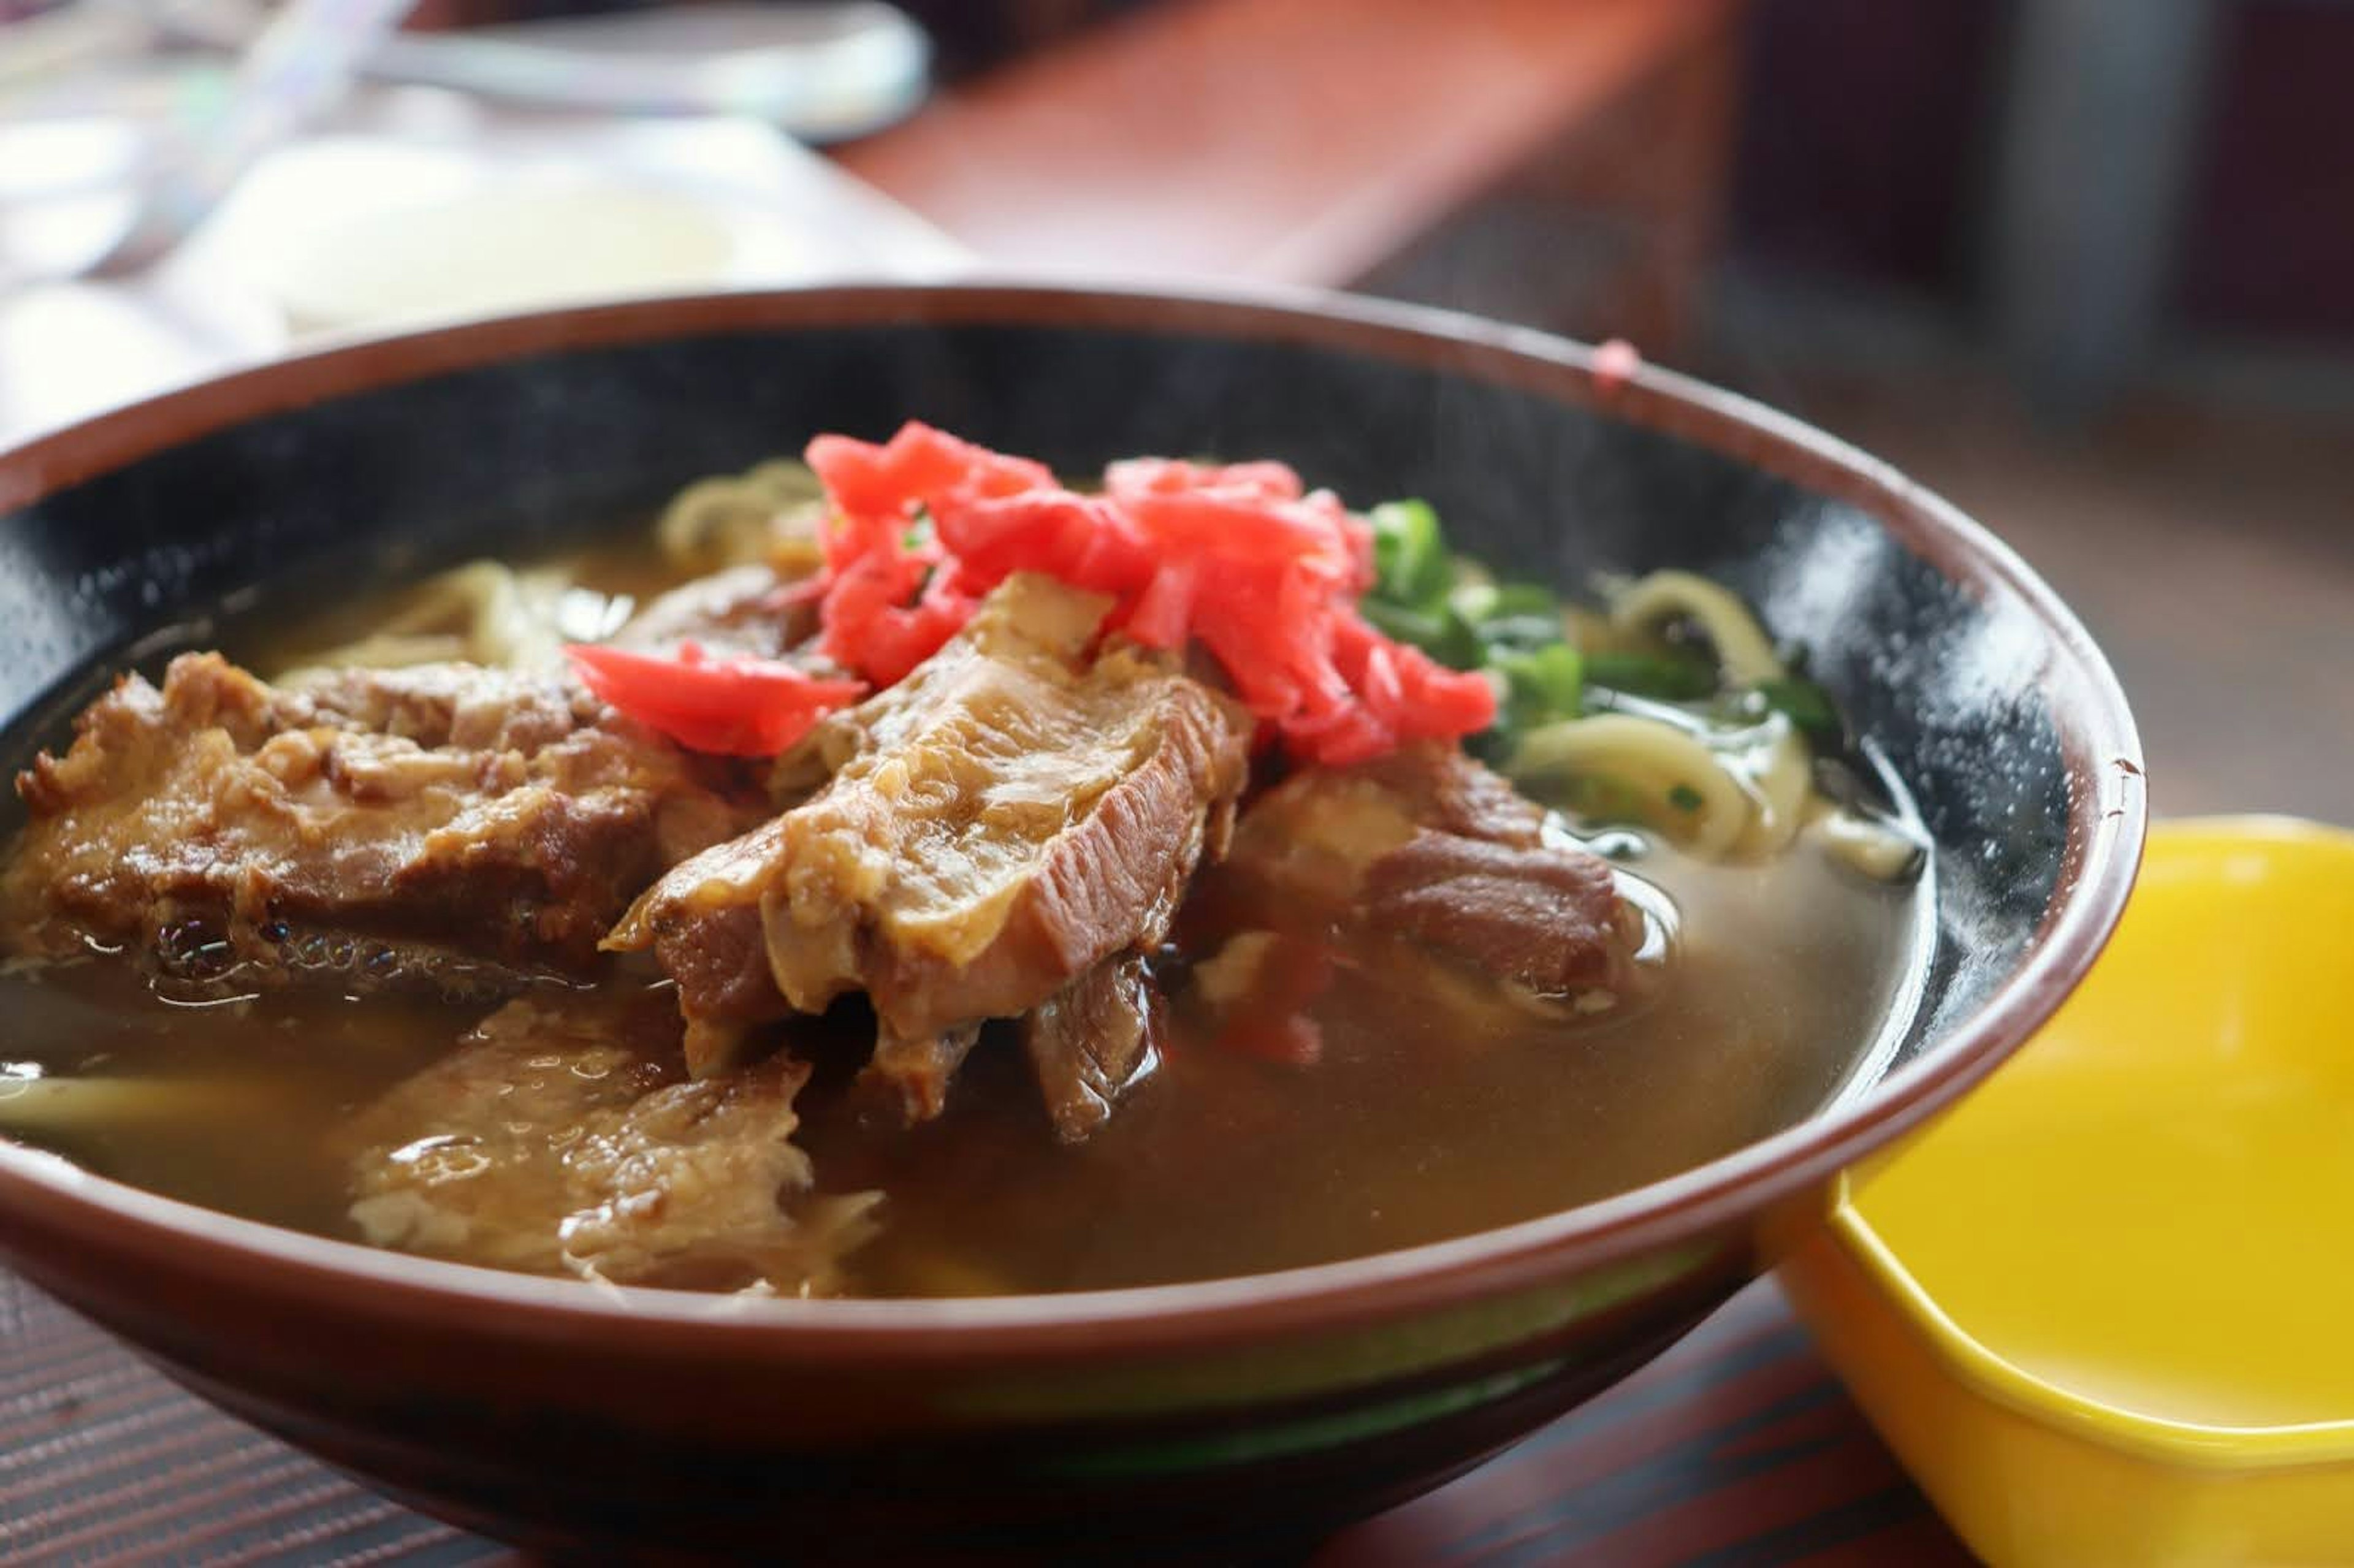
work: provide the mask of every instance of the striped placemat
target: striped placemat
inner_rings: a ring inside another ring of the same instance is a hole
[[[1613,1564],[1965,1563],[1970,1560],[1930,1512],[1826,1370],[1771,1283],[1752,1287],[1644,1372],[1479,1469],[1415,1502],[1344,1532],[1314,1554],[1319,1568],[1386,1568],[1443,1563],[1500,1568],[1567,1562]],[[403,1510],[195,1399],[38,1291],[0,1271],[0,1562],[52,1564],[450,1564],[520,1561],[504,1548]]]

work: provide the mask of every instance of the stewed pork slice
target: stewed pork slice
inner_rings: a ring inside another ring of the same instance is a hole
[[[373,1245],[463,1262],[632,1283],[812,1295],[839,1288],[843,1258],[872,1233],[872,1195],[817,1195],[809,1160],[790,1140],[798,1124],[793,1104],[810,1068],[783,1052],[712,1080],[688,1080],[679,1055],[680,1020],[666,996],[579,993],[527,995],[493,1012],[449,1055],[397,1086],[335,1133],[347,1154],[353,1224]]]
[[[880,1026],[860,1086],[895,1101],[909,1124],[932,1119],[945,1108],[949,1083],[979,1041],[982,1022],[974,1021],[910,1036],[897,1033],[885,1023]]]
[[[610,640],[613,645],[640,652],[673,653],[689,641],[713,656],[775,659],[792,653],[818,630],[816,603],[805,594],[795,594],[793,582],[766,564],[737,565],[687,582],[658,597],[638,610]]]
[[[1166,1007],[1143,957],[1129,953],[1105,961],[1087,970],[1023,1017],[1018,1027],[1056,1134],[1066,1143],[1084,1142],[1108,1120],[1123,1095],[1151,1074],[1158,1063]]]
[[[1255,802],[1237,826],[1232,856],[1202,899],[1197,917],[1210,936],[1247,936],[1264,910],[1283,910],[1293,927],[1337,938],[1343,952],[1373,970],[1427,954],[1459,974],[1489,980],[1516,1000],[1596,1011],[1609,1008],[1632,978],[1632,961],[1647,937],[1644,913],[1624,896],[1618,872],[1549,828],[1545,812],[1478,762],[1450,747],[1418,744],[1360,766],[1298,773]],[[1235,948],[1238,955],[1258,951],[1260,941]]]
[[[995,591],[966,629],[901,683],[824,724],[810,743],[833,770],[829,783],[803,804],[666,874],[614,934],[612,946],[652,948],[679,986],[691,1063],[701,1072],[724,1064],[749,1025],[862,991],[872,1001],[885,1044],[871,1070],[902,1083],[911,1117],[936,1114],[964,1031],[981,1020],[1021,1016],[1101,962],[1158,944],[1198,862],[1220,852],[1246,773],[1249,719],[1235,704],[1163,658],[1121,644],[1092,653],[1109,601],[1040,577],[1015,576]]]
[[[132,674],[84,713],[64,756],[42,755],[16,781],[31,821],[0,885],[0,922],[14,949],[64,954],[92,945],[135,949],[166,986],[199,991],[313,978],[350,988],[414,977],[453,990],[509,984],[519,972],[589,970],[609,925],[665,867],[741,829],[747,811],[678,748],[557,681],[462,664],[325,671],[297,683],[275,687],[209,652],[175,659],[159,687]]]

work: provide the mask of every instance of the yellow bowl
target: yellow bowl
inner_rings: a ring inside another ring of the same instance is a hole
[[[2153,831],[2139,883],[2111,947],[2052,1022],[1979,1090],[1910,1143],[1852,1173],[1827,1227],[1789,1257],[1782,1277],[1860,1404],[1946,1518],[1975,1551],[1993,1563],[2354,1563],[2354,832],[2252,817],[2164,822]]]

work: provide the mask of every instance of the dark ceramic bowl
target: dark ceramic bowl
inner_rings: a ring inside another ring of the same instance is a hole
[[[1324,1528],[1428,1489],[1585,1398],[1659,1350],[1759,1269],[1779,1228],[1811,1221],[1835,1172],[1956,1097],[2028,1035],[2085,971],[2121,908],[2145,821],[2136,736],[2118,686],[2076,620],[1989,534],[1881,464],[1767,409],[1658,371],[1606,387],[1574,344],[1437,313],[1325,300],[1281,304],[972,286],[745,294],[562,311],[349,346],[223,378],[97,419],[0,458],[0,706],[19,755],[90,692],[97,672],[208,639],[220,620],[314,589],[500,548],[524,554],[832,428],[879,436],[910,415],[1076,470],[1145,450],[1279,456],[1349,496],[1426,495],[1477,552],[1574,582],[1594,568],[1694,567],[1734,584],[1791,639],[1912,786],[1941,852],[1935,959],[1917,1016],[1878,1081],[1795,1128],[1672,1179],[1554,1216],[1437,1245],[1272,1276],[1104,1294],[953,1302],[756,1301],[593,1288],[386,1255],[196,1210],[0,1142],[0,1251],[19,1269],[228,1409],[449,1520],[536,1544],[870,1559],[1013,1556],[1055,1546],[1108,1557],[1171,1543],[1258,1543]]]

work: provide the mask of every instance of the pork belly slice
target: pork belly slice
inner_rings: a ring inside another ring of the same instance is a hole
[[[780,659],[794,652],[819,630],[815,600],[790,593],[792,584],[769,566],[752,564],[732,567],[681,585],[655,598],[640,609],[610,639],[613,645],[642,652],[673,654],[684,643],[693,641],[712,656]]]
[[[1630,963],[1644,937],[1643,913],[1622,896],[1617,874],[1608,863],[1548,832],[1545,812],[1482,765],[1452,747],[1419,743],[1356,768],[1300,772],[1257,800],[1237,826],[1232,856],[1204,900],[1204,918],[1214,935],[1273,923],[1331,933],[1363,959],[1370,949],[1382,955],[1374,969],[1411,952],[1429,955],[1532,1001],[1555,1001],[1592,1011],[1606,1007],[1630,978]]]
[[[792,1012],[815,1012],[846,991],[865,992],[889,1044],[875,1070],[896,1076],[900,1061],[949,1062],[959,1033],[982,1019],[1019,1017],[1099,963],[1159,943],[1198,861],[1220,851],[1246,771],[1249,720],[1233,703],[1162,659],[1125,646],[1088,658],[1108,601],[1039,577],[1014,577],[992,594],[965,630],[899,684],[830,722],[812,744],[833,768],[830,782],[805,803],[666,874],[614,934],[611,946],[651,948],[679,985],[690,1063],[700,1072],[725,1063],[747,1026]],[[936,1114],[940,1096],[928,1086],[905,1097],[913,1115]]]
[[[782,1052],[720,1078],[687,1080],[678,1051],[680,1022],[666,996],[575,994],[518,999],[492,1014],[448,1056],[392,1088],[339,1131],[337,1144],[348,1152],[352,1221],[371,1245],[493,1266],[636,1283],[824,1295],[840,1287],[843,1258],[871,1234],[872,1195],[816,1196],[809,1160],[790,1140],[798,1124],[792,1103],[810,1069]]]
[[[1157,1065],[1165,1009],[1143,957],[1129,954],[1095,966],[1023,1017],[1018,1028],[1058,1138],[1066,1144],[1085,1141],[1107,1121],[1122,1096],[1150,1075]]]
[[[209,652],[175,659],[159,688],[132,674],[82,715],[64,757],[41,756],[16,781],[31,820],[0,882],[0,939],[15,949],[68,954],[89,943],[137,948],[166,983],[196,990],[312,978],[346,986],[418,976],[451,989],[510,981],[517,972],[589,969],[609,926],[664,868],[740,829],[747,813],[708,785],[679,749],[557,682],[462,664],[324,672],[303,683],[276,688]]]
[[[868,1064],[861,1075],[861,1086],[896,1103],[908,1124],[936,1118],[945,1107],[948,1084],[981,1037],[981,1024],[977,1021],[916,1036],[896,1035],[886,1024],[879,1028]]]

